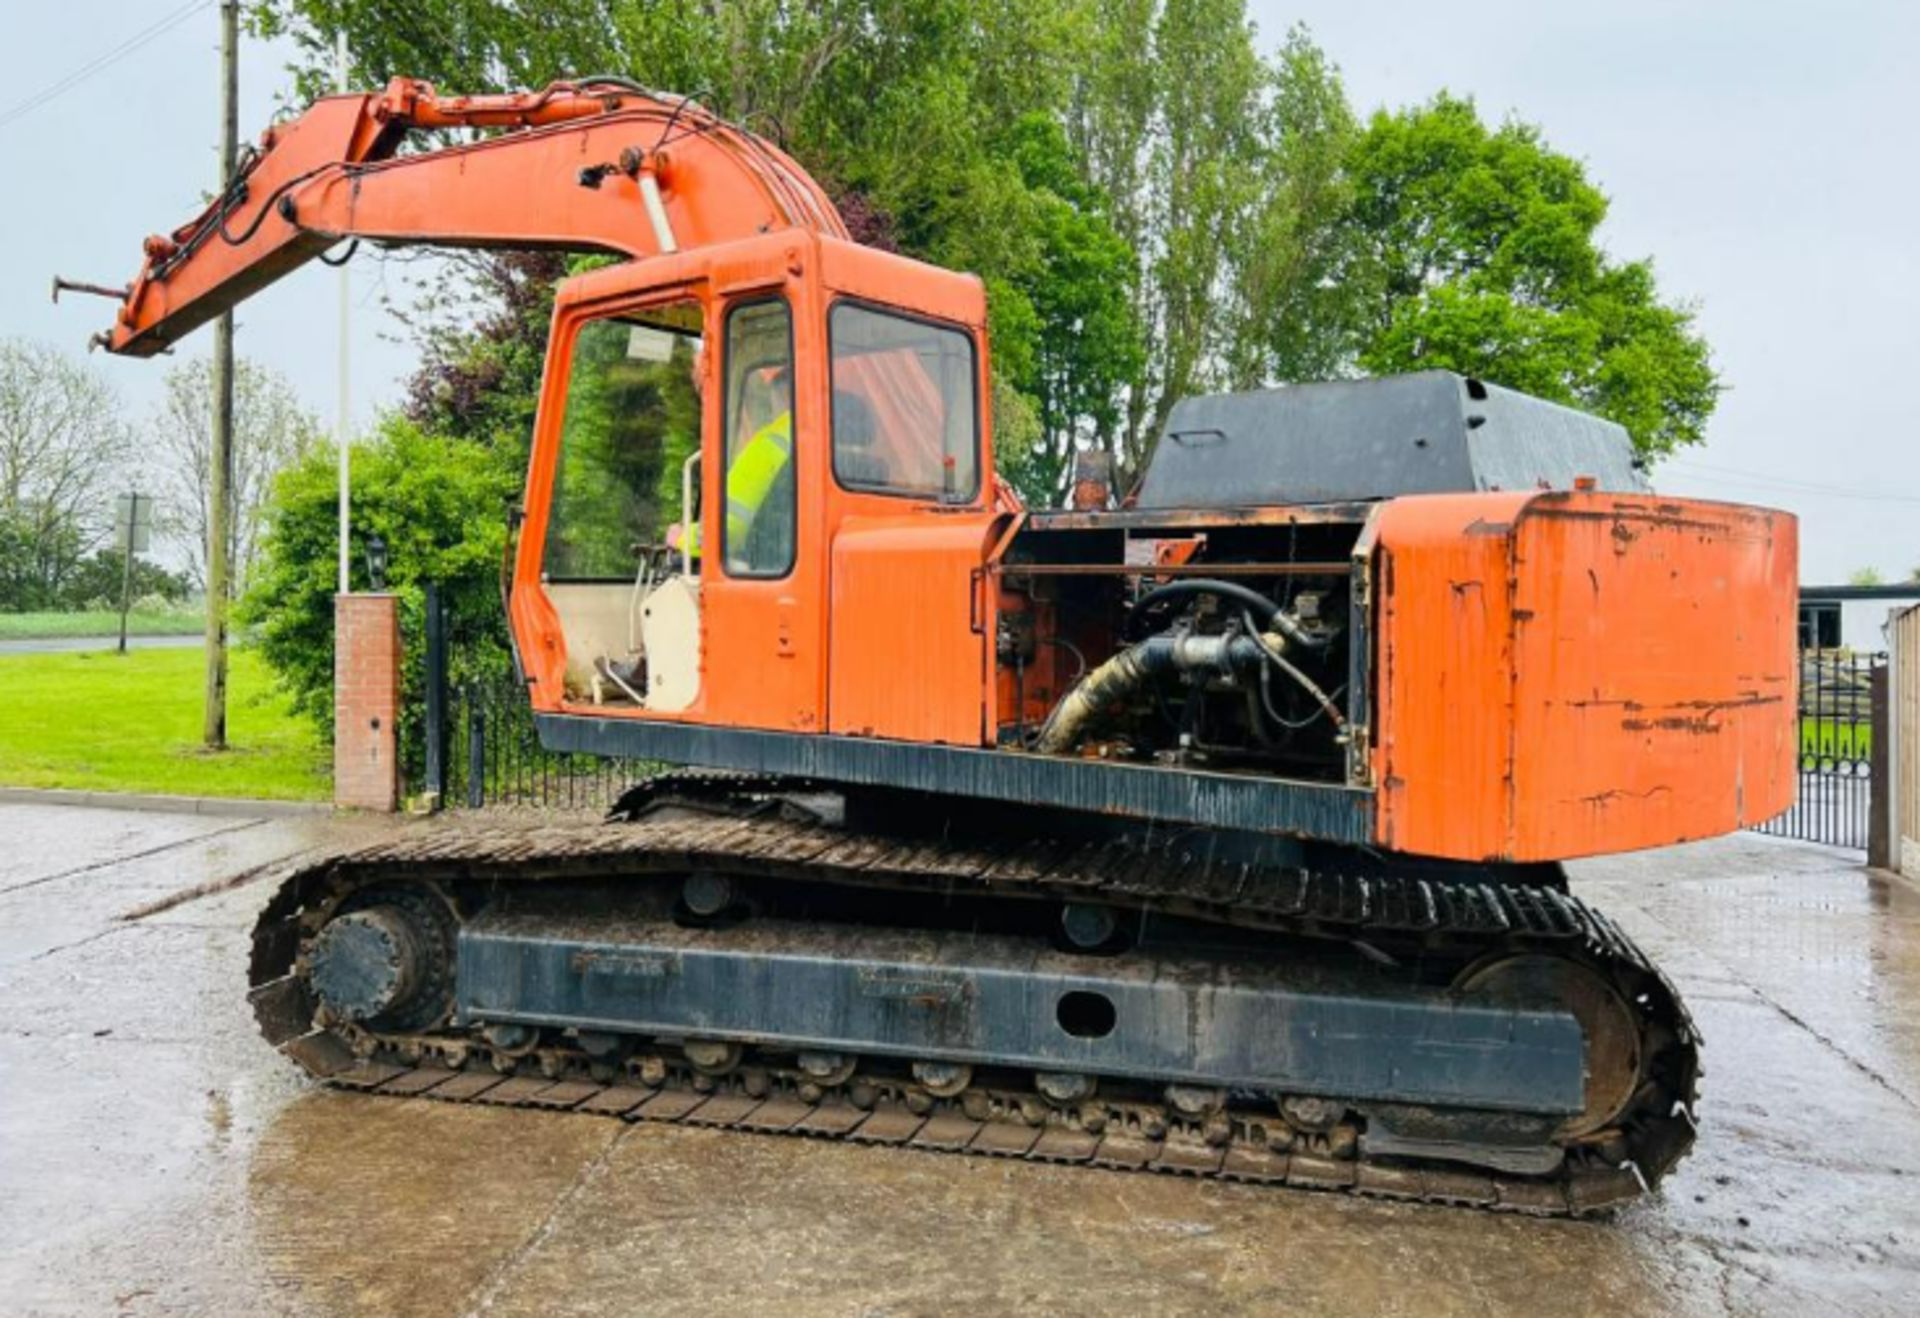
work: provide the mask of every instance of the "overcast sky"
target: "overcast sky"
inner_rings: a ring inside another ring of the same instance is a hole
[[[1914,243],[1920,198],[1913,127],[1920,76],[1920,6],[1893,1],[1615,0],[1606,5],[1480,0],[1421,6],[1393,0],[1254,0],[1253,11],[1268,44],[1302,21],[1340,66],[1358,109],[1420,101],[1442,87],[1473,96],[1491,118],[1511,114],[1542,125],[1552,146],[1580,158],[1614,202],[1602,239],[1620,257],[1653,256],[1665,291],[1693,301],[1729,388],[1703,447],[1660,467],[1655,480],[1666,491],[1785,506],[1802,516],[1803,580],[1828,583],[1868,564],[1895,578],[1920,566],[1920,456],[1911,400],[1920,352]],[[188,219],[214,178],[217,129],[217,14],[209,6],[33,112],[12,116],[12,106],[184,7],[186,0],[0,0],[0,171],[8,196],[0,264],[0,331],[77,348],[110,317],[104,300],[47,301],[52,274],[120,284],[138,269],[140,238]],[[312,409],[333,417],[337,276],[316,265],[296,274],[241,309],[241,350],[287,373]],[[413,355],[378,309],[382,267],[364,258],[354,264],[359,318],[352,359],[356,420],[395,400]],[[242,59],[242,138],[250,140],[269,119],[290,52],[249,43]],[[138,414],[155,400],[163,364],[95,358]]]

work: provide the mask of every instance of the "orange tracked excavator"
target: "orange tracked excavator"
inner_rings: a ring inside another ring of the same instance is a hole
[[[563,249],[624,257],[560,287],[507,593],[515,655],[546,745],[686,764],[631,791],[604,827],[427,829],[288,873],[255,931],[252,1002],[268,1040],[319,1077],[361,1089],[1261,1181],[1564,1215],[1608,1208],[1655,1184],[1692,1143],[1698,1037],[1672,987],[1613,923],[1569,894],[1559,861],[1723,834],[1784,810],[1793,792],[1796,525],[1783,513],[1651,493],[1617,425],[1447,372],[1182,400],[1122,508],[1029,512],[992,470],[984,291],[978,280],[851,243],[829,199],[786,153],[688,100],[606,77],[519,95],[444,97],[420,81],[323,101],[269,132],[207,213],[148,247],[105,346],[147,356],[340,241]],[[494,128],[478,141],[399,153],[410,132]]]

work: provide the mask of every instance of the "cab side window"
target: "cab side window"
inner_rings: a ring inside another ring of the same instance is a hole
[[[837,481],[848,489],[958,503],[969,502],[978,491],[978,439],[975,396],[976,366],[972,339],[960,329],[843,300],[830,313],[832,388],[832,459]]]
[[[737,305],[729,311],[726,323],[724,365],[725,390],[723,560],[727,575],[739,577],[782,577],[791,570],[795,555],[797,508],[793,450],[794,438],[791,316],[786,302],[775,299]]]
[[[583,325],[574,341],[542,572],[552,581],[629,581],[636,575],[636,548],[664,545],[679,514],[682,463],[700,446],[702,405],[694,377],[701,350],[701,308],[692,302],[648,309]]]

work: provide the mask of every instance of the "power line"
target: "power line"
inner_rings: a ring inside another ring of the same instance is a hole
[[[1697,462],[1689,458],[1679,458],[1668,464],[1668,470],[1763,488],[1771,488],[1786,492],[1809,494],[1868,501],[1920,504],[1920,497],[1831,485],[1797,478],[1777,476]]]
[[[181,24],[194,15],[211,7],[216,0],[191,0],[187,4],[163,17],[113,48],[94,58],[42,90],[29,96],[0,112],[0,130],[73,88]]]

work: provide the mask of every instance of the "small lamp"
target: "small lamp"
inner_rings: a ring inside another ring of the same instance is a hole
[[[388,565],[388,547],[385,539],[377,534],[369,534],[365,541],[365,552],[370,588],[374,592],[385,591]]]

